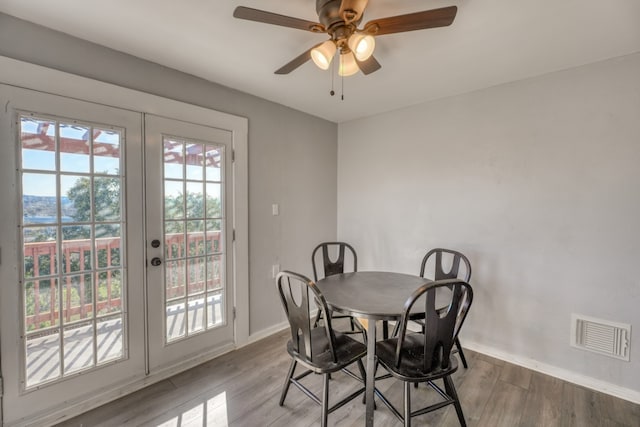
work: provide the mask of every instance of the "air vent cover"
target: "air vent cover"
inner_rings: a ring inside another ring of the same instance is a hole
[[[630,360],[629,350],[630,346],[631,325],[618,323],[577,314],[572,314],[572,322],[571,345],[575,347],[610,356],[616,358],[628,361]]]

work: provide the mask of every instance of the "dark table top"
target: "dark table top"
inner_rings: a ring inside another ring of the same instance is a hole
[[[318,281],[317,285],[331,309],[345,314],[377,320],[396,320],[401,316],[405,302],[413,292],[423,284],[430,282],[429,279],[402,273],[366,271],[362,272],[347,273],[330,276]]]

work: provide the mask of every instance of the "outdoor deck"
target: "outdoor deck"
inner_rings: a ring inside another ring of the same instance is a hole
[[[59,378],[63,363],[65,375],[91,368],[95,362],[100,364],[119,359],[124,355],[124,339],[122,318],[119,317],[97,322],[96,342],[94,347],[93,336],[93,323],[76,327],[66,332],[62,338],[64,342],[64,354],[61,355],[60,335],[57,328],[51,330],[47,333],[30,337],[27,341],[27,384],[31,386]],[[203,300],[189,302],[187,317],[183,304],[171,305],[167,311],[167,333],[169,337],[181,336],[186,327],[190,333],[204,330],[205,314],[206,307]],[[223,310],[222,297],[218,295],[213,297],[209,319],[210,324],[223,323]],[[94,351],[97,356],[94,362]]]

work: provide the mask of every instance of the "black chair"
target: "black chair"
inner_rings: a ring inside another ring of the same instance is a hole
[[[349,272],[357,272],[357,255],[355,249],[347,243],[343,242],[323,242],[314,248],[311,259],[312,263],[314,278],[316,282],[322,278],[337,274],[345,273],[345,266],[351,264],[351,269],[347,270]],[[349,318],[352,332],[356,330],[353,318],[349,315],[337,314],[332,314],[332,318]],[[319,309],[315,321],[316,327],[322,318],[322,313]],[[331,261],[331,252],[335,252],[335,261]],[[320,270],[319,266],[323,267]]]
[[[379,362],[392,376],[405,382],[404,387],[404,410],[402,415],[377,388],[375,393],[382,401],[407,427],[411,426],[411,418],[439,409],[450,404],[454,404],[461,426],[466,426],[460,402],[451,376],[458,368],[457,359],[451,355],[452,347],[472,303],[473,293],[471,286],[465,282],[458,279],[448,279],[425,284],[417,289],[406,301],[398,330],[399,336],[376,343],[376,354]],[[416,411],[411,410],[411,383],[427,382],[444,400]],[[424,332],[407,333],[407,326],[410,321],[412,307],[419,300],[424,299],[425,327]],[[451,296],[450,302],[446,309],[438,308],[436,304],[436,292],[448,292],[440,288],[449,288]],[[433,382],[443,378],[444,391]]]
[[[448,249],[437,248],[429,251],[423,258],[420,271],[420,276],[425,278],[425,271],[428,263],[432,261],[433,265],[427,278],[434,280],[455,279],[460,279],[468,283],[471,276],[471,265],[467,257],[460,252]],[[465,369],[467,369],[468,365],[461,345],[459,339],[456,337],[455,341],[456,351],[459,355]],[[444,255],[451,259],[451,267],[445,273],[443,258]],[[417,323],[424,327],[424,322],[417,319]],[[465,268],[461,272],[461,261]]]
[[[326,427],[328,414],[334,411],[364,392],[364,385],[348,396],[336,403],[332,407],[328,407],[329,389],[329,374],[341,370],[362,384],[365,373],[361,358],[366,355],[366,346],[346,335],[333,331],[331,324],[331,317],[326,301],[314,282],[304,276],[291,272],[285,271],[278,274],[276,280],[278,290],[291,328],[291,339],[287,344],[287,351],[293,359],[284,384],[279,404],[283,405],[290,385],[293,384],[322,407],[321,425]],[[322,399],[320,399],[299,381],[311,373],[323,374],[323,384]],[[313,327],[310,311],[310,302],[314,298],[319,309],[324,313],[324,327]],[[362,379],[345,368],[354,362],[358,364]],[[306,371],[294,377],[295,370],[298,363],[305,367]]]

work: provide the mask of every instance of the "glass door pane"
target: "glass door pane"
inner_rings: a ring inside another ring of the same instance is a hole
[[[223,299],[225,295],[224,282],[224,220],[221,190],[224,186],[224,146],[167,136],[163,136],[164,205],[165,279],[166,338],[167,342],[187,337],[224,324],[225,320]]]
[[[126,293],[125,272],[122,265],[125,243],[121,230],[125,227],[122,198],[125,180],[121,149],[123,129],[65,119],[40,116],[22,112],[19,116],[22,231],[23,335],[25,339],[25,388],[28,389],[126,357],[126,349],[124,336],[123,297]]]

